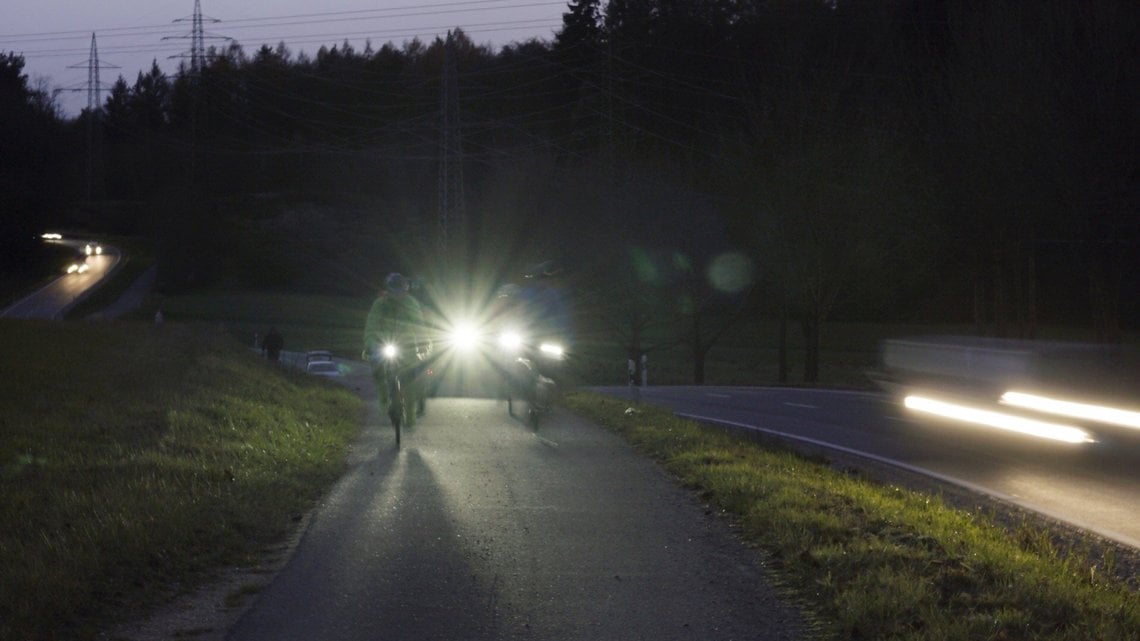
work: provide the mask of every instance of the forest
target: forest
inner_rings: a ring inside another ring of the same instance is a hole
[[[167,76],[157,67],[117,81],[100,107],[65,119],[47,91],[30,85],[19,54],[0,52],[0,259],[4,270],[20,270],[37,250],[36,236],[47,227],[151,237],[159,250],[160,288],[172,292],[214,286],[367,296],[392,269],[438,276],[441,269],[481,274],[489,283],[507,281],[527,264],[553,258],[568,264],[577,302],[635,353],[665,334],[690,346],[698,362],[728,326],[749,315],[784,320],[813,345],[826,323],[837,320],[963,323],[986,335],[1033,338],[1043,325],[1081,325],[1107,343],[1140,326],[1140,280],[1134,262],[1140,235],[1138,3],[1125,0],[1015,2],[1000,0],[570,0],[556,37],[493,48],[473,42],[459,25],[444,39],[324,46],[311,55],[273,44],[230,42]],[[815,356],[809,346],[805,376],[811,381]]]

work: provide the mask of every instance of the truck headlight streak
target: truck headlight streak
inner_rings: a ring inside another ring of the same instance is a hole
[[[1002,404],[1030,409],[1040,412],[1133,428],[1140,429],[1140,412],[1130,411],[1115,408],[1050,398],[1016,391],[1006,391],[1001,398]]]
[[[1095,442],[1088,433],[1074,426],[1049,423],[1003,413],[960,405],[914,395],[904,398],[904,405],[910,409],[960,421],[978,424],[1037,437],[1077,444]]]

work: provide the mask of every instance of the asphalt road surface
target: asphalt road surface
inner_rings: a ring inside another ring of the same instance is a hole
[[[1098,442],[1078,445],[1058,443],[961,423],[927,420],[903,410],[897,400],[885,394],[815,389],[675,386],[646,388],[640,399],[674,409],[679,414],[726,423],[792,439],[812,447],[837,448],[945,480],[1037,512],[1138,550],[1140,545],[1140,434],[1126,428],[1104,428],[1094,430]],[[627,388],[598,388],[604,392],[623,397],[631,395]]]
[[[535,431],[508,415],[505,402],[487,398],[442,398],[429,401],[428,415],[404,435],[403,448],[395,448],[393,431],[371,401],[366,428],[350,459],[350,469],[319,507],[290,560],[228,633],[232,641],[456,639],[658,640],[793,639],[803,636],[800,615],[772,590],[761,557],[734,538],[730,526],[617,436],[572,415],[556,412]]]
[[[57,320],[61,318],[66,310],[76,303],[91,289],[107,276],[118,262],[120,255],[116,248],[104,246],[105,253],[86,257],[87,272],[62,275],[37,291],[0,312],[0,317],[30,319]],[[87,242],[64,240],[51,242],[70,246],[80,251]]]

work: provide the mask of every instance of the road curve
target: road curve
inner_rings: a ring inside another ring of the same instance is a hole
[[[1140,438],[1140,434],[1125,429],[1101,430],[1098,442],[1076,446],[1043,441],[1026,436],[1001,434],[992,429],[945,422],[932,422],[904,412],[895,399],[880,393],[791,388],[677,386],[647,388],[641,392],[640,399],[670,408],[678,414],[752,430],[852,454],[925,474],[1036,512],[1140,551]],[[632,392],[625,387],[596,388],[600,391],[627,398]]]
[[[433,399],[428,414],[396,450],[390,426],[379,418],[371,397],[367,426],[352,455],[349,470],[316,511],[293,556],[229,632],[230,641],[352,639],[655,639],[797,639],[803,629],[798,612],[780,600],[769,584],[761,558],[735,538],[728,525],[617,436],[573,415],[557,412],[535,432],[507,415],[505,403],[494,399]],[[365,390],[371,387],[362,379],[352,385]]]
[[[0,311],[0,318],[11,318],[51,320],[60,320],[69,308],[76,304],[105,278],[120,261],[120,253],[115,247],[104,246],[104,254],[87,256],[85,261],[89,269],[84,273],[75,273],[62,275],[28,296]],[[71,246],[78,252],[81,251],[87,241],[48,241]]]

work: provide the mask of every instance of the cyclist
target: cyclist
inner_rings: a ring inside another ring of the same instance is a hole
[[[531,268],[524,276],[523,285],[507,284],[499,289],[493,307],[495,320],[504,336],[511,330],[520,334],[521,344],[501,350],[498,366],[503,375],[508,399],[516,393],[541,407],[549,405],[549,400],[563,377],[563,352],[570,337],[570,317],[559,284],[562,271],[555,262],[546,262]]]
[[[409,280],[397,271],[387,275],[384,289],[373,303],[367,317],[364,333],[364,356],[371,363],[372,375],[377,388],[381,409],[387,408],[391,400],[388,396],[389,388],[382,351],[385,344],[395,344],[401,351],[399,370],[407,411],[406,425],[413,424],[416,416],[422,416],[425,408],[421,370],[421,365],[430,350],[430,342],[426,339],[424,315],[420,303],[409,293],[410,285]]]

